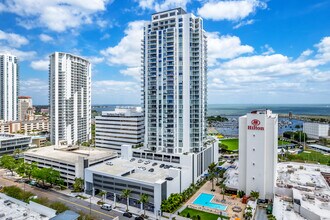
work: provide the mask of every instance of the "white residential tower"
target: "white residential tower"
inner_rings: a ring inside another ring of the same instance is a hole
[[[0,54],[0,120],[9,121],[13,121],[17,120],[17,101],[19,90],[19,66],[17,57],[12,55],[6,54]]]
[[[74,144],[78,144],[87,141],[91,138],[91,65],[89,61],[81,57],[66,53],[56,52],[50,56],[49,83],[50,122],[50,134],[51,142],[57,145],[61,141],[66,141],[67,145]]]
[[[205,31],[203,29],[203,18],[197,17],[190,13],[187,13],[181,8],[174,9],[153,14],[151,21],[146,23],[144,29],[144,37],[142,41],[142,87],[144,88],[142,93],[145,118],[145,146],[151,150],[159,152],[174,153],[201,152],[206,136],[207,83],[207,47]]]

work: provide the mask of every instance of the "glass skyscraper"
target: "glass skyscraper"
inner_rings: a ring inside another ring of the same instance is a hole
[[[181,8],[174,9],[153,14],[151,21],[146,23],[144,29],[144,37],[142,41],[142,97],[145,116],[145,144],[150,150],[169,153],[175,153],[198,152],[203,148],[203,143],[206,138],[207,88],[207,41],[205,33],[203,29],[203,18],[197,17],[190,13],[187,13]]]

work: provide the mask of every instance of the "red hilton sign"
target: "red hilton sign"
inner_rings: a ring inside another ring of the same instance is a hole
[[[260,121],[258,119],[254,119],[251,121],[251,125],[248,126],[248,130],[264,130],[264,127],[258,126],[260,125]]]

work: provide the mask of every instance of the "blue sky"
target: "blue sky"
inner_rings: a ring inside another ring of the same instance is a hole
[[[204,26],[208,36],[208,61],[209,65],[208,78],[208,99],[210,104],[231,103],[245,104],[256,103],[268,104],[273,103],[330,103],[330,1],[325,0],[321,1],[293,0],[288,1],[270,0],[240,0],[236,1],[206,0],[193,1],[185,0],[115,0],[111,1],[105,0],[0,0],[0,52],[8,52],[20,57],[20,95],[31,95],[35,104],[48,104],[48,55],[55,51],[67,52],[87,57],[93,63],[92,84],[92,104],[140,104],[140,85],[139,76],[141,30],[145,21],[150,20],[150,16],[153,12],[180,6],[204,19]]]

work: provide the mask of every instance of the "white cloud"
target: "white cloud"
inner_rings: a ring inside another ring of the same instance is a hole
[[[149,9],[157,11],[162,11],[179,7],[181,7],[185,9],[187,4],[191,1],[189,0],[159,0],[161,1],[153,0],[138,0],[139,6],[140,7],[143,9]]]
[[[8,33],[1,30],[0,31],[0,44],[4,44],[9,46],[12,47],[16,48],[20,47],[29,43],[28,39],[20,35],[13,33]]]
[[[245,26],[249,25],[254,24],[255,20],[251,19],[250,20],[242,21],[237,24],[233,27],[233,29],[237,29],[243,26]]]
[[[143,28],[145,21],[134,21],[129,23],[127,28],[124,30],[125,35],[117,45],[113,47],[109,47],[101,51],[101,54],[105,56],[107,60],[110,65],[122,65],[130,67],[136,67],[140,65],[141,61],[141,40],[143,36]]]
[[[42,94],[48,95],[48,82],[40,79],[38,78],[31,78],[33,79],[21,80],[20,83],[20,87],[22,94],[26,94],[31,91],[32,91],[37,94],[37,93]]]
[[[103,57],[89,56],[91,57],[86,57],[86,59],[90,61],[92,64],[96,64],[101,63],[104,61],[104,57]]]
[[[136,93],[137,90],[139,90],[139,83],[135,82],[128,81],[124,81],[106,80],[100,80],[98,81],[92,81],[92,85],[93,93],[98,94],[108,94],[112,92],[119,92],[117,93],[123,92],[127,92]]]
[[[45,60],[40,60],[32,61],[30,65],[31,67],[32,68],[36,70],[43,71],[47,71],[49,68],[49,59],[43,59]]]
[[[301,53],[301,57],[302,56],[306,57],[311,55],[313,52],[313,50],[308,49],[304,51]]]
[[[225,62],[219,63],[215,66],[210,68],[209,74],[209,89],[211,96],[210,101],[214,95],[225,101],[236,100],[237,95],[242,100],[251,98],[265,101],[261,94],[269,94],[269,99],[278,100],[280,103],[290,98],[294,102],[303,102],[303,99],[298,100],[296,95],[291,97],[291,94],[299,94],[306,98],[315,96],[326,98],[323,94],[330,92],[330,72],[325,68],[330,62],[330,42],[328,37],[324,37],[319,43],[315,45],[317,52],[313,55],[313,51],[309,49],[302,52],[300,56],[295,59],[275,52],[270,45],[266,45],[262,48],[268,50],[262,54],[238,57],[232,59]],[[226,94],[223,96],[219,97],[219,94]]]
[[[94,19],[94,15],[105,10],[106,8],[106,4],[110,1],[106,0],[54,0],[50,1],[40,0],[5,0],[1,7],[3,12],[9,12],[17,14],[20,18],[18,20],[18,24],[28,29],[36,27],[46,27],[54,31],[61,32],[72,28],[76,28],[84,24],[91,24]]]
[[[217,32],[207,32],[208,42],[208,62],[211,67],[217,63],[217,59],[231,59],[247,53],[251,53],[254,51],[253,47],[252,47],[248,45],[242,45],[240,39],[238,38],[239,37],[226,35],[222,36]]]
[[[218,21],[221,20],[238,21],[243,19],[250,15],[250,14],[255,13],[258,8],[264,9],[268,6],[265,2],[258,0],[233,0],[225,1],[221,0],[223,1],[209,1],[205,3],[202,7],[198,9],[198,14],[204,18],[206,19],[210,19]]]
[[[36,55],[37,53],[34,51],[26,51],[18,50],[18,49],[5,46],[2,46],[0,43],[0,53],[6,53],[14,55],[18,57],[20,61],[29,60],[33,59]]]
[[[137,80],[139,80],[141,76],[141,68],[139,67],[129,67],[129,68],[121,70],[120,69],[120,73],[122,73],[124,75],[131,76],[135,78]]]
[[[265,55],[269,55],[275,53],[274,49],[267,44],[266,44],[261,48],[264,50],[266,50],[261,54]]]
[[[54,40],[52,37],[46,34],[40,34],[39,37],[40,40],[44,42],[49,42]]]
[[[326,62],[330,61],[330,37],[325,37],[321,40],[322,41],[314,46],[317,47],[318,51],[317,51],[318,53],[317,58],[321,60],[322,62]]]

